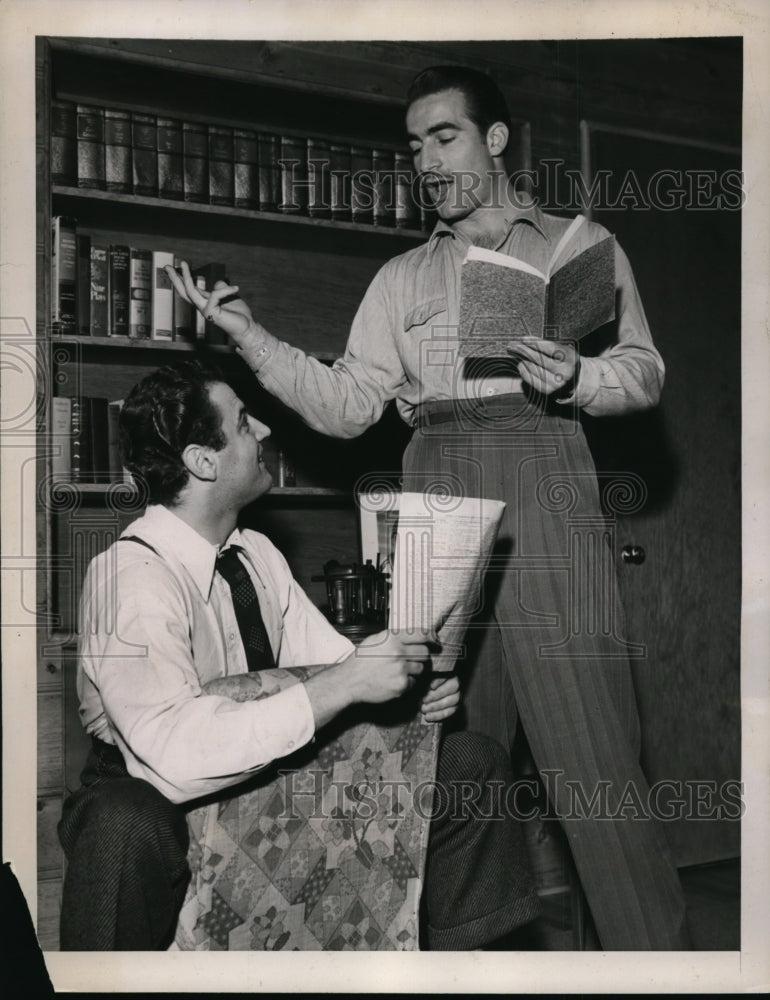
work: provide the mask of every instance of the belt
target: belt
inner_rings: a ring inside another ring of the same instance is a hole
[[[481,419],[488,417],[492,419],[496,416],[507,417],[528,403],[527,397],[522,392],[491,397],[487,400],[473,397],[433,401],[419,405],[415,411],[415,423],[417,427],[433,426],[466,419],[470,416]]]

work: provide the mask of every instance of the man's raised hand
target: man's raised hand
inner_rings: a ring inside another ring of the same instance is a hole
[[[232,338],[238,347],[244,349],[251,346],[255,336],[260,333],[261,327],[255,323],[248,305],[240,298],[224,303],[222,301],[238,292],[238,286],[229,285],[221,281],[217,282],[214,289],[210,291],[203,291],[197,288],[186,261],[181,261],[180,272],[168,265],[165,269],[174,288],[180,296],[195,307],[205,318],[213,322]]]

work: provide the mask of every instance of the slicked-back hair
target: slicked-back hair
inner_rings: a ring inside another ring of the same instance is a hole
[[[190,443],[221,450],[227,442],[221,426],[221,414],[209,396],[209,388],[213,383],[229,381],[217,368],[192,360],[177,365],[160,368],[140,381],[127,396],[120,413],[120,445],[123,464],[147,489],[149,502],[173,506],[189,479],[189,474],[182,460],[182,453]]]
[[[491,77],[477,70],[460,66],[442,65],[427,68],[419,73],[412,82],[407,93],[407,98],[410,105],[420,98],[448,90],[458,90],[464,95],[467,117],[475,123],[484,137],[490,126],[496,122],[501,121],[510,129],[510,114],[504,97],[497,85]]]

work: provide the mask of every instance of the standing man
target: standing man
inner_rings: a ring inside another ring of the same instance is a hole
[[[384,702],[402,695],[415,684],[431,654],[425,638],[383,633],[363,640],[357,649],[331,626],[294,580],[284,559],[264,535],[236,526],[241,509],[268,491],[273,481],[262,460],[261,443],[271,431],[252,416],[221,374],[194,361],[153,372],[131,391],[121,413],[121,445],[125,464],[148,492],[148,507],[112,547],[91,562],[82,592],[77,677],[81,719],[94,744],[79,790],[65,802],[59,833],[68,861],[61,912],[62,950],[159,950],[171,944],[189,878],[185,804],[207,796],[235,796],[239,783],[308,743],[319,729],[351,704]],[[522,851],[521,830],[507,813],[488,820],[496,791],[512,779],[504,750],[479,734],[449,734],[439,752],[437,781],[440,809],[431,825],[424,892],[427,946],[434,950],[474,949],[503,936],[534,917],[538,905]],[[453,714],[459,700],[457,679],[450,676],[432,679],[420,702],[425,722],[439,722]],[[470,787],[476,792],[472,808],[453,797]]]
[[[488,627],[466,697],[469,724],[510,745],[519,718],[557,814],[562,819],[601,942],[605,949],[676,949],[689,947],[682,890],[661,829],[651,818],[631,818],[620,811],[629,786],[646,802],[647,785],[639,764],[640,732],[611,554],[603,542],[588,577],[573,548],[576,517],[598,525],[601,515],[595,471],[578,418],[579,410],[595,416],[623,414],[657,404],[665,369],[654,346],[626,255],[616,248],[616,325],[593,355],[580,356],[575,346],[546,339],[511,343],[511,359],[493,364],[460,357],[457,350],[461,265],[471,243],[518,257],[544,272],[569,221],[544,214],[534,202],[523,204],[505,176],[503,157],[511,124],[502,93],[485,74],[458,67],[432,67],[419,74],[409,90],[406,126],[417,172],[440,217],[427,243],[388,262],[374,278],[355,317],[344,356],[329,368],[265,331],[242,301],[221,303],[238,289],[223,285],[206,298],[196,292],[185,264],[174,286],[231,336],[262,386],[298,412],[315,429],[334,436],[354,437],[378,420],[386,403],[395,398],[401,416],[416,429],[403,457],[404,490],[419,490],[442,482],[447,490],[505,500],[507,507],[486,585]],[[608,234],[590,222],[579,229],[563,262]],[[586,803],[606,789],[598,815],[575,815],[575,788]],[[586,625],[588,615],[598,611],[598,622],[611,621],[610,629]]]

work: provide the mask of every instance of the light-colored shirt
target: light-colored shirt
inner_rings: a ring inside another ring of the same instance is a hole
[[[156,552],[137,542],[120,540],[90,562],[81,597],[78,669],[77,679],[81,719],[88,732],[121,748],[129,774],[148,780],[173,802],[181,802],[230,787],[260,768],[298,749],[315,735],[313,713],[304,684],[298,683],[262,700],[241,702],[202,692],[203,685],[214,679],[247,672],[247,662],[227,582],[214,570],[218,550],[166,507],[154,504],[122,534],[143,538]],[[340,662],[353,650],[352,643],[335,631],[294,580],[284,558],[266,537],[252,530],[234,531],[223,548],[233,543],[242,547],[241,557],[254,584],[277,667]]]
[[[461,266],[469,245],[458,232],[440,221],[427,243],[388,261],[375,276],[355,316],[344,355],[329,367],[270,334],[240,352],[265,388],[300,414],[311,427],[333,436],[354,437],[379,419],[386,403],[393,398],[404,421],[413,425],[415,406],[427,401],[488,396],[521,391],[521,381],[509,365],[483,365],[483,372],[457,353]],[[595,357],[583,357],[573,402],[591,415],[621,414],[657,404],[664,377],[664,366],[653,342],[628,259],[616,244],[616,334],[613,342],[603,345]],[[535,205],[525,208],[510,207],[503,240],[494,249],[524,260],[545,273],[559,239],[572,221],[545,214]],[[604,227],[590,223],[582,225],[560,261],[560,265],[608,235]]]

